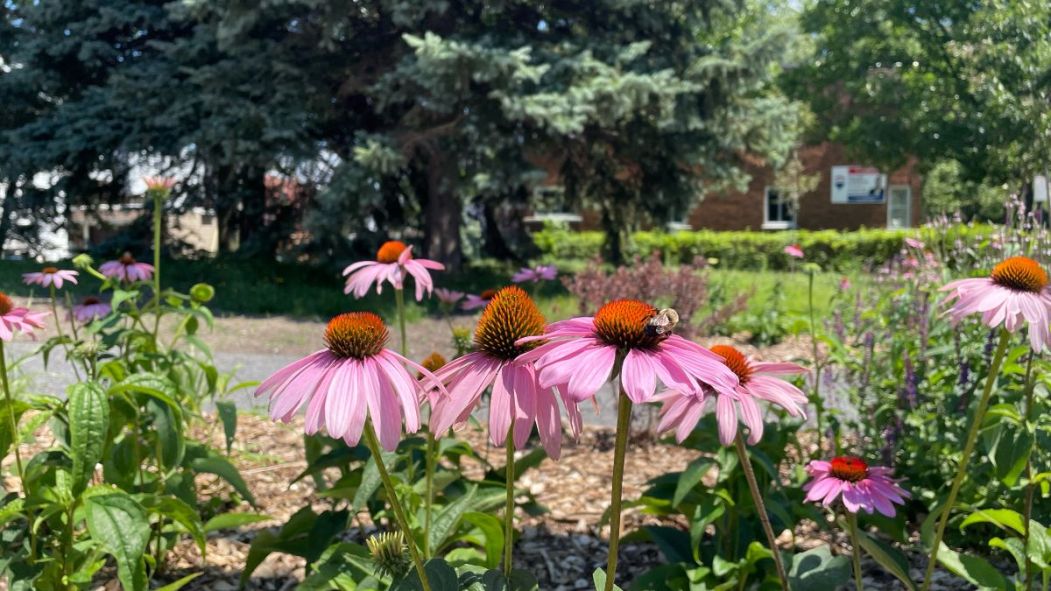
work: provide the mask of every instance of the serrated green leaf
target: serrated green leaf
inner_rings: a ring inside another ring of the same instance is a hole
[[[115,557],[118,570],[118,577],[126,591],[145,591],[147,587],[145,564],[143,558],[149,538],[149,523],[144,509],[126,493],[118,490],[99,487],[98,494],[85,494],[86,521],[88,530],[93,538],[101,543],[106,552]]]
[[[85,490],[93,475],[97,464],[101,461],[107,441],[109,422],[109,404],[104,390],[99,384],[92,382],[82,382],[70,386],[68,390],[69,403],[68,410],[70,445],[70,453],[72,457],[72,477],[71,492],[73,496],[77,496]]]
[[[678,479],[672,501],[673,507],[678,507],[682,502],[690,491],[698,485],[714,464],[712,458],[700,457],[689,463],[686,469],[681,474]]]
[[[496,568],[500,563],[505,542],[503,525],[498,517],[487,513],[473,512],[467,512],[462,515],[464,520],[477,528],[482,535],[482,539],[468,539],[481,547],[485,550],[485,564],[487,568]]]
[[[455,531],[458,526],[463,515],[471,506],[473,498],[477,490],[477,486],[471,486],[466,493],[439,511],[431,523],[431,528],[428,533],[429,539],[429,547],[433,552],[437,552]]]
[[[211,518],[204,524],[203,529],[207,534],[222,529],[235,529],[243,526],[272,520],[273,518],[267,515],[252,513],[224,513]]]
[[[1021,535],[1025,532],[1023,516],[1015,511],[1004,509],[989,509],[976,511],[967,517],[960,525],[961,530],[972,524],[981,523],[989,523],[1004,529],[1012,530]]]
[[[986,560],[976,556],[961,554],[951,549],[942,542],[937,554],[938,562],[951,572],[971,583],[983,589],[1008,589],[1009,585],[1006,577]]]
[[[789,573],[790,589],[804,589],[808,591],[834,591],[851,579],[851,567],[850,560],[844,556],[832,556],[827,545],[823,545],[810,550],[793,556]]]
[[[255,499],[236,467],[226,459],[209,450],[208,456],[196,458],[191,462],[192,469],[198,473],[210,473],[219,476],[232,486],[237,492],[251,504],[255,506]]]
[[[217,411],[224,428],[224,436],[226,447],[226,452],[229,456],[231,452],[233,442],[236,434],[237,424],[237,411],[236,407],[233,403],[226,401],[220,401],[216,403]]]

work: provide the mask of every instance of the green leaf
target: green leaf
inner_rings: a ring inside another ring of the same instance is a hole
[[[4,505],[0,507],[0,528],[1,528],[11,521],[20,517],[24,508],[25,500],[21,498],[14,498]]]
[[[6,457],[11,446],[16,438],[15,434],[11,434],[9,417],[10,411],[8,405],[7,400],[0,400],[0,457]],[[28,407],[28,404],[19,400],[13,400],[10,408],[14,409],[15,423],[17,426],[22,415]]]
[[[968,526],[977,523],[989,523],[1004,529],[1012,530],[1020,535],[1024,535],[1025,530],[1023,516],[1015,511],[1004,509],[990,509],[976,511],[967,517],[960,525],[961,531]]]
[[[361,482],[354,496],[352,503],[352,508],[356,511],[366,506],[368,502],[379,489],[382,483],[375,458],[370,457],[363,470]],[[380,452],[385,464],[389,461],[394,459],[394,454],[387,455],[389,452]]]
[[[169,584],[154,590],[155,591],[177,591],[204,573],[192,573],[194,574],[187,575]]]
[[[689,533],[677,528],[665,526],[647,526],[642,529],[656,545],[668,563],[692,562],[692,548]]]
[[[141,499],[143,506],[148,509],[165,516],[181,526],[194,540],[203,557],[206,554],[206,542],[205,531],[202,526],[200,517],[197,511],[184,501],[174,496],[166,496],[148,495]]]
[[[465,512],[462,519],[474,526],[482,533],[482,540],[472,539],[473,542],[484,548],[486,557],[485,564],[487,568],[496,568],[500,563],[505,542],[503,526],[499,518],[491,514],[476,512]]]
[[[593,580],[596,591],[604,591],[607,579],[607,575],[603,569],[599,568],[593,572]],[[613,591],[623,591],[623,589],[614,583],[612,587]]]
[[[216,402],[217,411],[223,425],[226,448],[226,453],[230,455],[237,427],[237,412],[236,407],[233,403],[226,401]]]
[[[477,486],[471,486],[464,495],[442,508],[434,518],[431,524],[431,529],[428,533],[429,541],[429,548],[436,553],[457,528],[464,513],[470,508]]]
[[[208,520],[203,526],[203,530],[208,533],[224,529],[235,529],[243,526],[272,520],[273,518],[267,515],[252,513],[223,513]]]
[[[937,555],[939,562],[951,572],[971,583],[983,589],[993,589],[1000,590],[1009,588],[1009,583],[1002,573],[985,560],[979,557],[957,553],[942,542]]]
[[[788,574],[791,588],[809,591],[833,591],[850,580],[851,576],[851,567],[850,560],[844,556],[831,556],[828,545],[823,545],[810,550],[793,556],[790,569]]]
[[[458,591],[458,578],[455,570],[442,559],[431,559],[423,566],[429,582],[431,591]],[[392,585],[390,591],[423,591],[423,587],[416,570],[412,569],[405,577]]]
[[[72,458],[72,495],[77,496],[85,490],[94,473],[96,464],[102,459],[107,440],[109,424],[109,403],[102,387],[94,382],[81,382],[68,387],[69,404],[68,409],[70,451]]]
[[[98,494],[86,495],[85,503],[87,528],[93,538],[101,543],[102,547],[116,559],[119,580],[126,591],[145,591],[147,587],[146,571],[143,558],[149,538],[149,523],[144,509],[130,496],[122,491],[100,487],[96,487]]]
[[[686,469],[681,474],[678,479],[672,501],[672,506],[677,507],[681,504],[689,492],[701,482],[704,476],[710,469],[714,463],[713,459],[706,457],[701,457],[690,462]]]
[[[191,463],[192,469],[198,473],[209,473],[217,475],[225,480],[244,498],[254,506],[256,501],[236,467],[226,459],[217,455],[213,451],[208,450],[208,456],[195,458]]]
[[[179,417],[169,406],[151,398],[147,400],[146,407],[153,416],[152,422],[154,434],[159,445],[160,454],[158,459],[169,470],[181,464],[185,454],[186,446],[185,438]]]
[[[858,528],[858,542],[863,550],[868,554],[888,571],[902,582],[909,591],[916,588],[908,573],[909,569],[907,558],[899,551],[893,547],[871,536]],[[840,526],[844,531],[848,530],[846,523],[839,519]]]

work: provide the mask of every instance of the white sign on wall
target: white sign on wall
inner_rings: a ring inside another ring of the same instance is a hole
[[[1049,194],[1049,190],[1048,178],[1043,175],[1035,175],[1033,182],[1033,201],[1039,203],[1048,202]]]
[[[837,204],[884,203],[887,183],[886,175],[881,174],[877,168],[852,165],[844,165],[842,166],[833,166],[831,172],[831,202]]]

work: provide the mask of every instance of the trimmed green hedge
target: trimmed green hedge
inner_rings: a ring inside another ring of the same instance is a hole
[[[917,229],[903,230],[871,229],[843,232],[833,230],[768,232],[739,231],[723,232],[703,230],[671,233],[646,231],[635,233],[625,250],[627,258],[659,252],[666,263],[685,263],[697,256],[717,259],[719,268],[750,270],[787,270],[794,260],[782,251],[789,244],[799,244],[806,253],[806,261],[817,263],[825,270],[836,271],[853,270],[887,261],[902,249],[904,238],[910,236],[929,242],[950,243],[958,238],[969,244],[987,238],[993,231],[993,226],[967,226],[959,225],[936,237],[928,230]],[[568,261],[593,259],[602,252],[604,234],[598,231],[578,232],[549,228],[533,233],[534,241],[545,259]]]

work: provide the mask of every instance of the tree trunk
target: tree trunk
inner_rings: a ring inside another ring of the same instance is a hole
[[[601,217],[601,222],[605,235],[605,241],[604,248],[606,261],[614,265],[620,265],[624,263],[623,248],[624,229],[619,215],[615,212],[615,208],[609,204],[604,204],[602,208]]]
[[[437,149],[433,149],[428,155],[427,168],[428,191],[426,204],[424,209],[425,235],[425,253],[428,258],[442,262],[450,270],[458,270],[462,265],[462,247],[460,233],[462,210],[462,205],[448,177],[448,161]]]
[[[265,222],[267,191],[265,183],[265,169],[258,167],[247,167],[239,176],[239,200],[241,207],[238,223],[239,249],[250,254],[272,254],[272,246],[267,236]]]
[[[236,250],[238,244],[237,205],[238,204],[236,182],[233,167],[225,164],[214,169],[209,189],[211,200],[215,207],[218,238],[219,254],[227,254]]]
[[[14,195],[13,188],[15,181],[14,179],[7,179],[0,197],[0,228],[0,260],[6,255],[5,247],[7,234],[10,226],[10,221],[12,209],[11,204]]]

